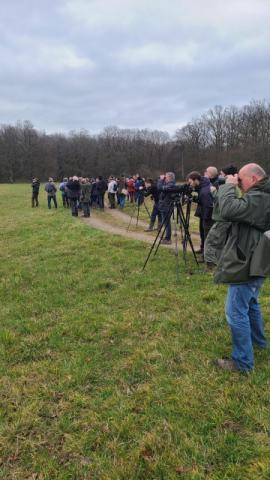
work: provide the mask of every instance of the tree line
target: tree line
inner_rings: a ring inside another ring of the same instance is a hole
[[[99,135],[91,135],[88,131],[72,132],[68,134],[48,134],[38,130],[28,121],[14,125],[1,125],[0,130],[0,182],[28,181],[35,176],[44,181],[50,176],[59,180],[66,176],[75,174],[81,176],[114,175],[139,173],[146,176],[156,177],[161,172],[173,170],[178,178],[183,180],[188,172],[195,169],[202,172],[207,165],[214,165],[220,168],[230,163],[240,166],[249,162],[256,162],[270,172],[270,103],[265,101],[253,101],[248,105],[238,108],[234,106],[225,108],[217,106],[177,130],[172,139],[167,132],[144,129],[123,129],[116,127],[106,127]]]

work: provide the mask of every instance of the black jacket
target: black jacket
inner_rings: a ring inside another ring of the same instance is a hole
[[[143,192],[145,197],[151,196],[156,204],[157,203],[159,202],[160,191],[158,189],[156,184],[154,182],[152,185]]]
[[[101,195],[105,194],[105,193],[107,189],[107,182],[103,179],[101,180],[99,180],[96,184],[96,190],[97,194],[103,194]]]
[[[213,204],[213,199],[212,194],[210,189],[211,185],[211,183],[208,177],[201,177],[200,184],[198,188],[198,201],[197,199],[198,205],[195,215],[203,219],[204,220],[209,220],[212,218]]]
[[[66,186],[69,198],[78,198],[79,200],[80,196],[81,186],[78,180],[71,180],[69,181],[68,181]]]
[[[33,181],[32,184],[32,192],[38,194],[39,192],[40,185],[40,181],[38,179],[37,181]]]

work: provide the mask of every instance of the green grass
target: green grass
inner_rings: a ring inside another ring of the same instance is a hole
[[[211,276],[195,269],[193,275],[186,273],[182,264],[180,283],[176,282],[174,253],[169,250],[161,250],[142,275],[141,267],[150,246],[94,230],[62,209],[47,211],[45,195],[42,191],[40,209],[30,209],[30,187],[25,185],[1,185],[0,189],[1,227],[1,284],[0,289],[1,311],[0,350],[1,357],[0,412],[0,478],[22,480],[84,479],[107,480],[135,479],[238,480],[270,479],[270,378],[269,351],[256,353],[256,371],[248,377],[215,370],[212,364],[214,358],[230,354],[230,339],[223,312],[226,288],[213,285]],[[269,283],[265,284],[261,297],[269,336]]]

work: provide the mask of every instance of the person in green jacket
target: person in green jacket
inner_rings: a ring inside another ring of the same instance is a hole
[[[220,187],[218,194],[218,199],[220,219],[226,222],[231,222],[229,229],[226,233],[226,239],[223,249],[220,253],[214,278],[217,283],[225,283],[229,284],[225,310],[227,321],[231,330],[232,344],[232,352],[230,360],[221,358],[216,361],[217,366],[226,370],[248,372],[252,370],[254,366],[253,344],[264,349],[267,344],[264,329],[264,324],[258,297],[266,277],[270,275],[270,181],[265,172],[259,165],[252,163],[246,165],[240,170],[238,175],[229,175],[226,180],[226,184]],[[239,198],[237,191],[238,185],[244,194]]]
[[[92,186],[88,178],[83,178],[81,184],[81,193],[80,200],[82,204],[83,216],[86,217],[90,217],[90,202],[91,196]]]

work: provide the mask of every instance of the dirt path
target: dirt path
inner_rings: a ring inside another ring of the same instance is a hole
[[[112,217],[111,220],[115,220],[114,224],[107,221],[101,217],[102,213],[97,213],[92,210],[90,218],[83,218],[84,222],[93,227],[106,232],[110,234],[120,235],[128,238],[141,241],[152,244],[155,238],[152,233],[147,234],[139,230],[134,231],[135,226],[137,222],[132,223],[129,230],[126,229],[130,221],[130,217],[122,212],[117,210],[113,210],[105,209],[105,213],[110,215]],[[147,224],[139,220],[138,226],[147,228]]]
[[[131,220],[131,216],[123,212],[116,209],[112,210],[108,209],[109,212],[112,217],[124,223],[128,226],[130,223],[130,230],[134,230],[136,227],[136,218],[135,214]],[[140,226],[144,228],[147,228],[148,225],[149,224],[139,219],[138,222],[138,226]]]
[[[130,216],[118,210],[111,210],[105,207],[104,215],[102,212],[98,212],[93,209],[91,211],[91,218],[83,218],[83,221],[90,226],[108,233],[118,235],[135,240],[142,241],[151,245],[155,239],[156,231],[147,233],[143,232],[140,228],[145,228],[149,225],[145,222],[140,220],[138,222],[138,226],[136,229],[136,218],[133,218],[132,222],[128,231],[127,228],[130,222]],[[173,242],[172,245],[162,245],[163,247],[168,248],[175,248],[175,242]],[[197,239],[193,239],[194,247],[196,248],[198,247],[198,243]]]

